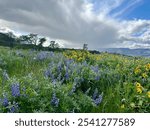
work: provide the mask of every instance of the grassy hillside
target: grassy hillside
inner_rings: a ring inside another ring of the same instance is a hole
[[[144,58],[128,57],[119,55],[115,55],[106,53],[98,54],[92,54],[86,51],[65,51],[60,53],[58,52],[43,51],[25,50],[19,50],[0,47],[0,112],[150,112],[150,59]]]

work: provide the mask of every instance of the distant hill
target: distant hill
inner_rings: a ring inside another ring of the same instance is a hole
[[[14,38],[7,33],[1,33],[0,31],[0,45],[3,46],[7,46],[12,47],[15,42],[15,38]]]
[[[133,56],[139,56],[150,57],[150,49],[141,48],[137,49],[123,48],[103,48],[98,50],[101,52],[105,52],[114,53],[126,55]]]

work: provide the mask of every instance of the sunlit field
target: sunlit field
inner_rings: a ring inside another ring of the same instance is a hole
[[[62,113],[62,112],[71,113],[104,113],[109,112],[113,113],[117,112],[135,112],[137,113],[150,112],[150,58],[132,57],[113,54],[104,53],[98,54],[92,54],[87,51],[81,51],[77,50],[71,51],[65,51],[61,53],[55,52],[46,51],[24,50],[20,50],[0,47],[0,112],[3,113],[30,113],[44,113],[42,112],[51,113],[57,112]]]

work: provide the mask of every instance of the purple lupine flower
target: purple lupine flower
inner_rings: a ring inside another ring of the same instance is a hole
[[[36,59],[41,61],[46,59],[48,55],[47,54],[49,53],[45,52],[39,52],[36,57]]]
[[[76,90],[76,86],[74,85],[72,89],[73,94]]]
[[[76,90],[76,84],[74,84],[70,92],[69,91],[69,95],[72,95]]]
[[[15,107],[13,106],[9,109],[10,111],[10,113],[14,113],[15,111]]]
[[[69,66],[72,61],[68,59],[65,61],[67,67],[68,66]]]
[[[68,71],[66,71],[65,78],[67,81],[69,79],[69,75]]]
[[[76,72],[79,76],[80,75],[82,71],[82,68],[78,68]]]
[[[46,70],[44,73],[44,76],[47,78],[51,76],[51,74],[50,70]]]
[[[85,60],[82,64],[84,65],[82,66],[87,66],[88,65],[86,61]]]
[[[96,81],[99,81],[100,80],[100,76],[98,74],[95,78]]]
[[[55,79],[55,77],[52,73],[50,77],[53,82]]]
[[[57,82],[55,78],[53,81],[52,79],[52,83],[55,87]]]
[[[68,66],[66,66],[66,72],[64,76],[67,81],[69,78]]]
[[[54,52],[51,51],[50,54],[51,58],[52,57],[54,56]]]
[[[11,86],[11,88],[12,96],[16,97],[20,96],[20,87],[19,83],[13,83]]]
[[[2,104],[5,108],[6,107],[9,105],[8,99],[6,97],[2,100]]]
[[[51,80],[54,80],[54,76],[51,72],[50,70],[46,70],[44,73],[44,76],[47,78],[49,78],[50,76]]]
[[[3,77],[5,80],[9,80],[9,77],[7,72],[6,71],[5,69],[3,72]]]
[[[78,66],[76,65],[78,64],[74,63],[72,64],[73,68],[76,68]]]
[[[53,93],[51,101],[51,105],[56,106],[54,107],[58,107],[59,103],[59,99],[57,98],[55,93]]]
[[[13,101],[13,102],[12,106],[9,110],[10,113],[14,113],[17,112],[17,111],[19,107],[17,102]]]
[[[48,66],[50,67],[48,68],[51,68],[55,65],[53,60],[52,62],[50,62]]]
[[[16,55],[21,57],[25,57],[24,56],[21,51],[16,51]]]
[[[74,84],[78,85],[76,84],[82,84],[80,83],[84,82],[84,78],[80,77],[82,78],[78,77],[75,77],[74,82]]]
[[[99,70],[98,66],[91,66],[91,68],[96,74]]]
[[[103,98],[102,95],[99,95],[98,98],[97,97],[94,101],[93,99],[94,102],[97,106],[101,103]]]
[[[98,89],[96,88],[93,94],[92,99],[95,100],[97,98],[98,94]]]
[[[75,93],[76,89],[77,91],[78,84],[82,83],[84,80],[84,78],[82,78],[76,77],[74,80],[73,86],[69,94],[69,95],[73,95],[71,94]]]
[[[58,82],[59,80],[60,82],[62,75],[60,72],[57,78]]]
[[[57,67],[58,73],[61,73],[62,67],[60,62]]]
[[[94,92],[93,97],[92,96],[93,101],[97,106],[102,102],[103,94],[99,95],[98,94],[98,89],[96,88]]]

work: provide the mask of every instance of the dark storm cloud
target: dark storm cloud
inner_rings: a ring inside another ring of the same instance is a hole
[[[65,40],[68,41],[75,43],[88,43],[90,47],[100,46],[101,47],[105,47],[110,44],[114,42],[117,38],[118,33],[117,28],[117,27],[113,25],[113,22],[107,22],[103,19],[98,19],[100,18],[93,13],[92,14],[91,8],[89,3],[82,0],[0,0],[0,19],[10,22],[10,26],[18,28],[23,31],[37,33],[43,35],[48,36],[52,38]]]

